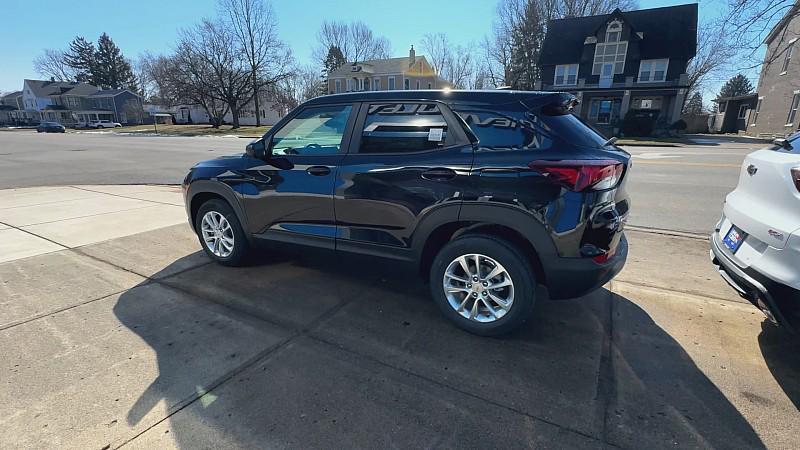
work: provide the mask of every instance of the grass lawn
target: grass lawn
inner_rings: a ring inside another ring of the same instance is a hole
[[[157,131],[159,135],[172,136],[215,136],[234,135],[244,137],[251,137],[255,138],[260,137],[271,127],[267,126],[255,127],[257,126],[243,126],[237,129],[233,129],[230,125],[223,125],[216,129],[209,125],[206,124],[202,125],[157,125]],[[151,134],[155,132],[154,125],[138,125],[136,126],[127,126],[112,130],[115,132],[137,134]]]

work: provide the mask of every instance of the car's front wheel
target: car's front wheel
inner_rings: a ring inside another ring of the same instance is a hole
[[[199,209],[195,221],[195,229],[203,249],[210,258],[223,265],[232,266],[244,265],[250,252],[249,242],[235,213],[227,203],[221,200],[215,199],[203,203]]]
[[[493,236],[476,234],[460,237],[445,245],[435,258],[430,270],[430,284],[434,300],[447,318],[461,328],[475,334],[487,336],[508,333],[523,324],[530,317],[535,301],[535,277],[528,259],[506,241]]]

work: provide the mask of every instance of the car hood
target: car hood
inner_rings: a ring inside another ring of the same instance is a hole
[[[243,154],[239,154],[237,155],[223,156],[197,163],[193,168],[225,168],[232,169],[245,168],[250,164],[246,163],[252,159]]]

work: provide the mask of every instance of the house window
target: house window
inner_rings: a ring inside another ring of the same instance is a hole
[[[336,79],[335,82],[335,93],[340,93],[341,91],[341,81],[340,79]]]
[[[388,90],[394,90],[396,89],[396,85],[395,78],[396,77],[392,76],[388,78]]]
[[[789,65],[793,52],[794,42],[791,42],[787,48],[786,50],[781,72],[782,72],[782,74],[787,72]]]
[[[719,113],[725,113],[727,108],[727,102],[720,102],[719,105],[718,109]]]
[[[753,118],[751,126],[753,126],[756,124],[760,110],[762,103],[762,101],[764,97],[759,97],[753,114]]]
[[[347,91],[349,92],[353,90],[353,80],[351,79],[347,79]]]
[[[368,91],[369,89],[370,91],[370,79],[366,78],[362,80],[363,85],[363,89]]]
[[[429,89],[432,89],[432,83],[428,83],[427,88],[427,89],[431,90]]]
[[[607,27],[606,38],[605,43],[615,42],[619,42],[621,37],[622,24],[619,20],[611,21]]]
[[[416,88],[418,91],[421,87],[421,85],[419,79],[416,83]]]
[[[380,90],[381,88],[380,78],[375,78],[373,81],[373,90]]]
[[[410,80],[408,79],[404,79],[404,90],[409,90],[410,88]]]
[[[600,99],[596,100],[592,100],[590,110],[590,119],[594,120],[596,124],[605,125],[611,124],[615,120],[619,118],[621,106],[621,99]]]
[[[638,78],[638,82],[661,82],[665,81],[669,60],[667,59],[654,59],[650,60],[641,60]]]
[[[577,83],[578,68],[579,68],[578,64],[571,64],[567,65],[557,65],[555,71],[554,86],[563,86],[576,85]]]
[[[749,109],[749,105],[743,104],[741,105],[740,105],[737,118],[740,119],[745,119],[745,118],[747,114],[747,110]]]
[[[790,126],[794,124],[795,119],[798,107],[798,102],[800,102],[800,91],[795,91],[792,100],[790,107],[786,126]]]
[[[592,73],[594,75],[600,75],[604,65],[613,66],[613,74],[619,74],[623,73],[625,60],[627,49],[627,42],[616,42],[612,43],[604,43],[596,45]]]

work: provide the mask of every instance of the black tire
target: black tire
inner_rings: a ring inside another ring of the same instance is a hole
[[[195,218],[195,230],[201,245],[206,254],[213,260],[221,265],[230,266],[241,266],[246,264],[251,252],[251,248],[250,244],[238,218],[233,210],[227,202],[217,199],[213,199],[205,202],[201,205]],[[210,211],[214,211],[224,216],[230,225],[233,232],[234,242],[234,247],[230,254],[224,257],[218,256],[213,253],[204,240],[201,228],[202,219]]]
[[[457,326],[471,333],[483,336],[494,336],[508,333],[520,327],[531,315],[535,303],[536,281],[532,266],[527,258],[505,240],[490,235],[473,234],[460,237],[446,244],[435,257],[430,270],[430,280],[431,292],[435,302],[446,317]],[[449,303],[443,285],[443,281],[448,265],[458,257],[467,254],[481,254],[493,259],[505,268],[513,281],[514,299],[505,315],[491,322],[479,322],[462,316]]]

